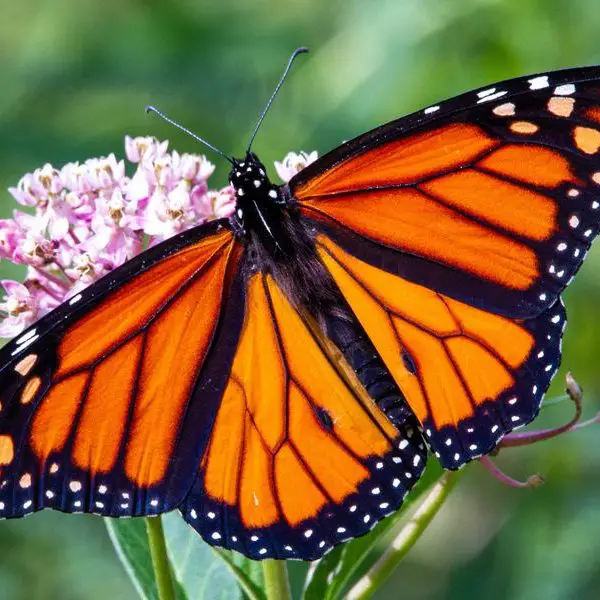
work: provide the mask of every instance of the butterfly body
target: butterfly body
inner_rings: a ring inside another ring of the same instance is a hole
[[[336,544],[365,532],[398,506],[424,470],[427,445],[445,468],[456,469],[494,449],[505,434],[533,420],[560,361],[560,343],[566,320],[560,294],[577,271],[600,226],[600,67],[591,67],[516,79],[460,96],[388,124],[337,147],[280,187],[271,183],[254,153],[234,162],[230,177],[238,202],[234,216],[188,230],[134,258],[39,321],[0,351],[0,516],[17,517],[45,507],[117,517],[155,514],[177,508],[208,543],[235,549],[253,558],[317,558]]]

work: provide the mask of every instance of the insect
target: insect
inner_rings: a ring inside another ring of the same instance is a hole
[[[533,420],[558,363],[566,315],[559,295],[580,267],[600,223],[600,66],[513,79],[444,102],[382,126],[336,148],[281,186],[271,183],[264,166],[250,148],[242,159],[231,159],[230,181],[238,195],[235,215],[184,232],[134,258],[36,323],[0,351],[0,517],[19,517],[45,507],[71,512],[92,512],[111,517],[151,515],[177,509],[208,543],[236,550],[252,558],[316,559],[336,544],[364,533],[397,508],[423,471],[429,448],[445,468],[455,469],[492,450],[506,433]]]

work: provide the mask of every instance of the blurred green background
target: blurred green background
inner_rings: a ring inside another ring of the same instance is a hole
[[[254,148],[268,165],[290,150],[326,150],[379,124],[468,89],[520,74],[600,62],[600,7],[597,0],[419,0],[325,1],[221,0],[217,2],[134,0],[0,0],[0,188],[15,185],[23,174],[49,161],[55,165],[113,152],[122,157],[124,134],[170,138],[172,147],[189,152],[203,151],[192,141],[143,111],[145,103],[154,103],[229,153],[241,154],[256,119],[293,47],[306,44],[312,51],[297,66],[258,137]],[[478,465],[470,466],[461,484],[438,518],[377,598],[410,600],[474,598],[524,600],[597,599],[600,585],[600,430],[597,426],[533,447],[502,452],[497,461],[508,472],[521,478],[538,471],[548,479],[542,489],[519,491],[503,487]],[[0,522],[0,600],[123,600],[136,595],[114,554],[100,518],[42,513],[22,521]],[[562,393],[565,370],[572,370],[586,390],[586,414],[600,410],[600,247],[595,247],[566,298],[569,317],[561,374],[555,379],[550,398]],[[571,415],[572,407],[565,401],[544,411],[535,426],[561,423]],[[0,215],[8,216],[14,205],[8,192],[1,192]],[[210,157],[219,166],[215,177],[224,184],[228,170],[223,160]],[[303,566],[294,567],[298,578]]]

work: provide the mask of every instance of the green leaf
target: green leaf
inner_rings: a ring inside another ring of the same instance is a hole
[[[372,551],[384,543],[394,529],[403,519],[408,510],[440,477],[442,470],[438,463],[431,461],[418,483],[407,497],[403,505],[397,512],[383,520],[370,532],[364,536],[357,538],[335,548],[316,563],[309,571],[302,596],[303,600],[335,600],[342,598],[342,594],[351,582],[357,579],[370,568],[377,558]]]
[[[168,551],[175,576],[185,590],[189,600],[241,600],[243,596],[242,589],[249,598],[258,600],[263,597],[259,587],[262,583],[260,565],[234,552],[216,551],[203,541],[196,531],[184,521],[176,511],[163,516],[163,521]]]
[[[148,536],[145,521],[139,517],[132,519],[105,519],[106,526],[117,553],[142,600],[159,600],[157,586],[150,551]],[[179,583],[175,582],[175,593],[177,600],[190,600]]]

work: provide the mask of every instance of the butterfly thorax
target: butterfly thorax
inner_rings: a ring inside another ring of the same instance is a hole
[[[242,239],[249,240],[254,235],[258,237],[268,252],[275,256],[289,255],[294,252],[291,246],[282,221],[285,217],[286,202],[281,193],[280,187],[271,183],[266,173],[266,169],[254,153],[248,153],[244,159],[235,159],[229,178],[231,184],[234,188],[236,193],[236,211],[231,220],[232,226],[236,234]]]

